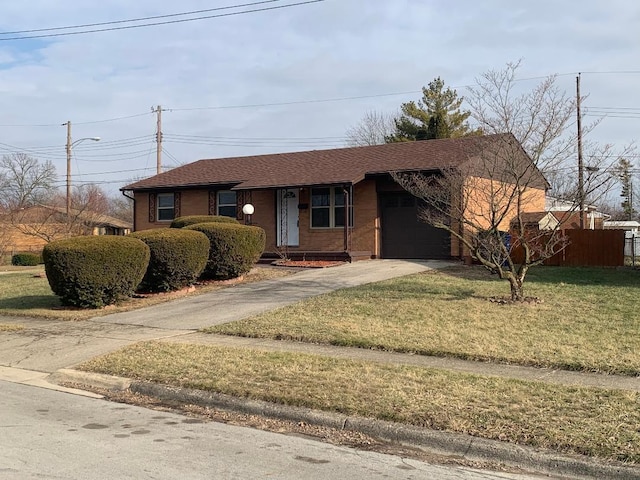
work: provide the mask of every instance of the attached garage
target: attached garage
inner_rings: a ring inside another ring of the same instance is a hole
[[[447,259],[451,257],[450,248],[450,234],[444,230],[436,228],[419,220],[420,200],[407,192],[381,193],[379,197],[381,211],[382,249],[382,258],[424,259]]]

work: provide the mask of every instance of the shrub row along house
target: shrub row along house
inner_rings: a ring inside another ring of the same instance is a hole
[[[439,259],[466,256],[465,249],[454,235],[419,220],[421,202],[392,179],[393,172],[417,172],[436,175],[453,170],[463,172],[463,182],[450,193],[450,198],[463,203],[466,218],[489,228],[498,203],[503,202],[492,192],[509,191],[500,187],[527,176],[526,182],[516,188],[526,190],[527,201],[506,209],[509,214],[500,220],[500,226],[507,231],[514,216],[520,213],[544,210],[547,183],[512,135],[504,134],[289,153],[200,160],[125,186],[121,190],[125,193],[132,192],[134,200],[134,230],[141,230],[168,226],[175,217],[189,215],[227,215],[263,228],[266,232],[266,255],[294,258],[332,258],[354,260],[367,258],[406,258]],[[464,218],[451,227],[463,234],[467,222]],[[243,206],[250,204],[256,209],[251,216],[243,214]]]

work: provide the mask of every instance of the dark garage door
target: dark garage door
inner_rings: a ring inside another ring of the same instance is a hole
[[[380,195],[382,219],[382,258],[398,258],[441,259],[450,258],[450,235],[445,231],[426,224],[418,219],[419,207],[419,200],[411,194],[405,193],[389,193]]]

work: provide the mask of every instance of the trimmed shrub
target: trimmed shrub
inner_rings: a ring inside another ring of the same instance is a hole
[[[192,285],[202,273],[207,263],[209,252],[209,240],[202,232],[178,229],[160,228],[135,232],[129,236],[141,240],[150,247],[150,261],[145,275],[139,287],[142,291],[156,292],[177,290]]]
[[[42,263],[42,254],[30,252],[25,252],[19,253],[13,255],[11,259],[11,264],[15,266],[36,266]]]
[[[260,227],[226,223],[202,223],[185,227],[185,229],[199,231],[205,234],[210,242],[209,259],[201,278],[208,279],[224,279],[235,278],[248,272],[257,261],[264,250],[266,237],[265,231]]]
[[[196,224],[205,223],[212,223],[216,222],[225,223],[239,224],[239,222],[234,218],[226,216],[202,215],[193,215],[191,216],[186,216],[178,217],[171,222],[170,228],[183,228],[187,226]]]
[[[59,296],[63,305],[87,308],[96,308],[112,304],[121,299],[132,295],[144,276],[150,257],[149,247],[139,239],[120,236],[83,236],[54,241],[45,246],[43,253],[46,274],[52,291]]]

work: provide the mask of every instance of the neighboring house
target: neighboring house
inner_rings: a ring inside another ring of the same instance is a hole
[[[555,230],[559,227],[560,221],[550,212],[526,212],[521,215],[521,220],[525,229],[531,229],[536,231],[547,230]],[[518,226],[515,220],[512,223],[512,228],[517,228]]]
[[[636,221],[604,221],[604,229],[624,230],[632,235],[638,236],[640,229],[640,222]]]
[[[625,230],[625,245],[624,254],[628,257],[633,257],[634,260],[640,257],[640,222],[636,221],[606,221],[604,224],[604,229],[611,230]]]
[[[342,258],[352,260],[363,258],[422,258],[429,259],[462,257],[465,253],[457,240],[444,231],[419,221],[420,202],[391,179],[390,171],[437,173],[450,168],[475,172],[465,177],[486,190],[482,194],[467,201],[479,210],[486,210],[487,186],[496,182],[482,164],[481,158],[484,153],[510,145],[518,163],[535,177],[529,184],[526,210],[543,211],[547,183],[512,135],[504,134],[289,153],[200,160],[125,186],[122,192],[134,192],[134,229],[139,230],[169,226],[172,219],[179,216],[202,214],[233,216],[242,222],[257,225],[265,229],[267,236],[266,255],[286,255],[292,258]],[[244,204],[252,204],[256,211],[249,218],[242,213]],[[451,194],[461,197],[463,190]],[[511,218],[505,220],[507,230]]]
[[[550,212],[559,220],[561,229],[580,229],[580,216],[579,207],[573,202],[548,196],[546,200],[546,211]],[[597,206],[588,204],[584,208],[583,224],[585,229],[597,230],[602,229],[604,224],[610,217],[610,215],[597,211]]]
[[[87,210],[83,211],[72,209],[68,218],[65,208],[53,206],[39,205],[0,216],[0,250],[10,254],[23,251],[39,251],[50,241],[72,235],[125,235],[131,232],[132,225],[119,219]]]

